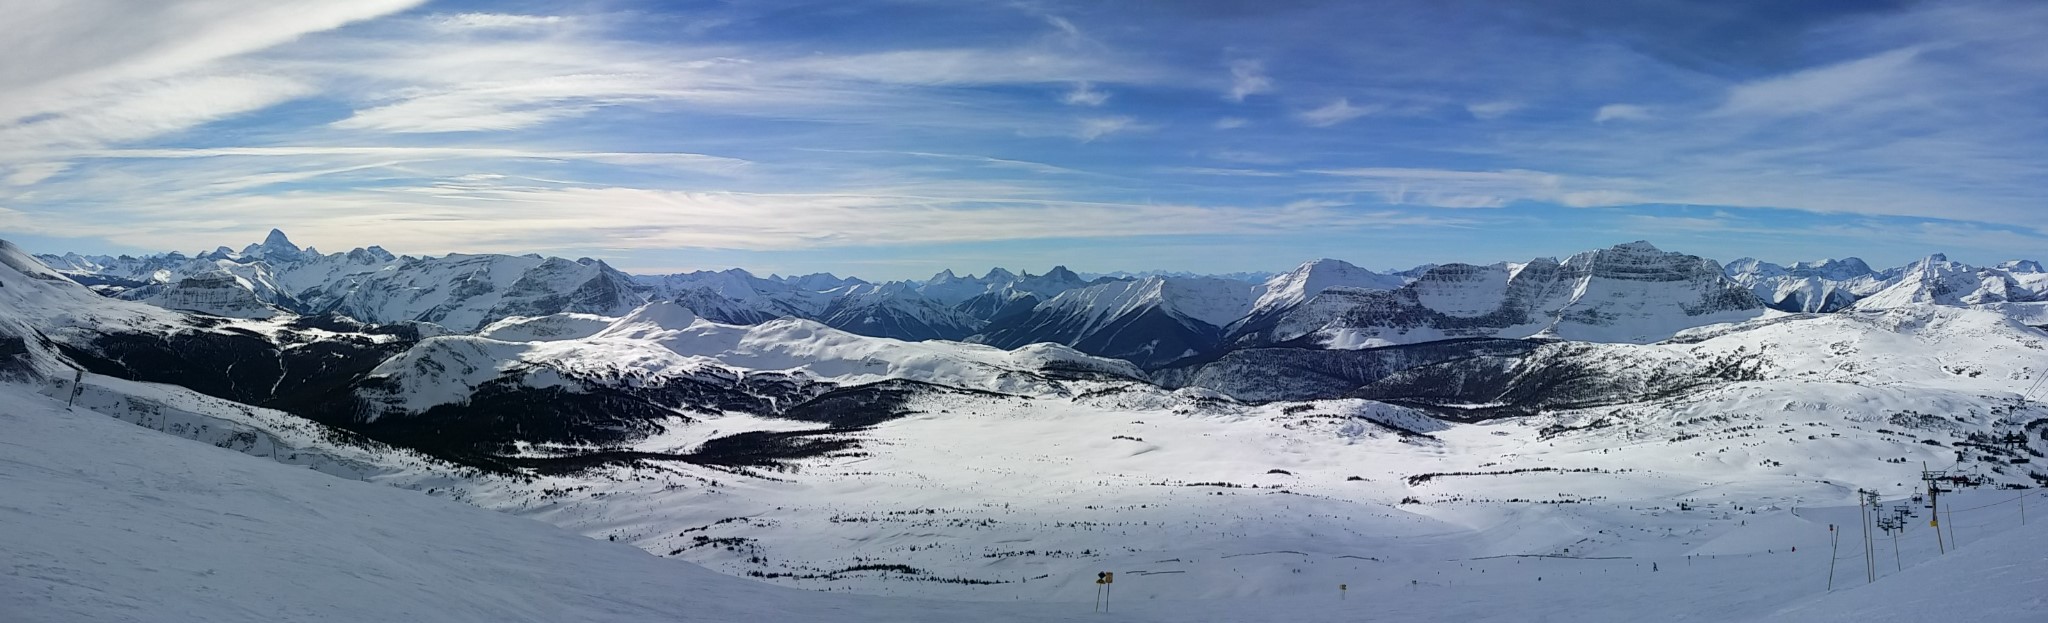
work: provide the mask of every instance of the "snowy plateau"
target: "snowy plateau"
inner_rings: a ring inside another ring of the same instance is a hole
[[[740,270],[632,276],[596,260],[503,255],[398,256],[374,247],[324,255],[276,233],[243,249],[133,257],[35,255],[0,241],[0,617],[3,621],[1802,621],[2041,620],[2048,615],[2048,428],[2048,275],[2030,260],[1972,267],[1938,256],[1880,271],[1855,258],[1781,265],[1746,258],[1725,264],[1636,242],[1564,257],[1379,272],[1324,258],[1279,275],[1081,275],[1063,268],[878,283],[830,274],[759,277]],[[1938,509],[1929,507],[1922,470],[1942,471]]]

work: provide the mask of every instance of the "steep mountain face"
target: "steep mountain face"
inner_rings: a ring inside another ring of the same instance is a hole
[[[1228,351],[1214,357],[1180,362],[1172,367],[1152,371],[1152,379],[1166,387],[1198,387],[1217,391],[1239,400],[1258,402],[1332,399],[1355,395],[1363,388],[1401,372],[1443,362],[1482,359],[1510,359],[1525,356],[1543,345],[1539,341],[1477,338],[1354,350],[1336,350],[1288,347],[1245,348]]]
[[[1153,367],[1214,349],[1224,336],[1223,328],[1250,311],[1265,286],[1227,279],[1149,277],[1141,280],[1110,282],[1064,292],[1034,308],[1030,314],[991,328],[973,340],[1005,349],[1041,342],[1064,344],[1091,354],[1128,360],[1142,367]]]
[[[986,326],[998,326],[1005,325],[1031,313],[1044,299],[1029,292],[1014,290],[1006,290],[1002,292],[988,292],[962,302],[954,307],[959,311],[982,322]]]
[[[226,271],[217,271],[186,276],[174,283],[153,287],[140,301],[168,309],[190,311],[232,318],[269,318],[285,312],[259,297],[256,287],[246,280]]]
[[[1500,264],[1489,266],[1450,264],[1434,267],[1413,282],[1391,291],[1335,287],[1287,309],[1236,327],[1232,342],[1238,345],[1282,344],[1299,340],[1331,348],[1359,348],[1467,337],[1542,337],[1603,342],[1652,342],[1694,326],[1755,318],[1764,310],[1761,300],[1724,277],[1720,265],[1704,258],[1660,251],[1647,243],[1639,242],[1573,256],[1561,263],[1544,257],[1522,265]]]
[[[392,269],[365,274],[336,299],[318,309],[375,324],[411,321],[435,323],[461,332],[471,332],[502,318],[572,312],[620,316],[645,300],[633,289],[630,278],[599,261],[521,256],[456,254],[438,258],[408,258]]]
[[[1407,280],[1397,276],[1383,275],[1335,259],[1322,259],[1304,263],[1292,271],[1274,277],[1266,281],[1264,290],[1247,317],[1249,322],[1255,322],[1257,318],[1297,305],[1331,288],[1342,287],[1366,290],[1394,290],[1406,284]]]

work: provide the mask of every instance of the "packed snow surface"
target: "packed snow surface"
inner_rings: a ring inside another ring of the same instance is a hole
[[[453,490],[409,491],[339,478],[212,446],[64,405],[18,385],[0,385],[0,397],[15,407],[0,413],[0,477],[9,494],[0,498],[0,610],[12,621],[489,621],[1248,621],[1528,621],[1923,620],[1934,616],[2026,621],[2041,606],[2046,521],[2020,526],[2020,504],[2047,501],[2038,491],[1965,491],[1944,499],[1962,514],[1943,518],[1959,532],[1939,555],[1932,529],[1911,521],[1896,545],[1878,540],[1878,580],[1865,586],[1862,547],[1830,551],[1826,523],[1852,530],[1859,514],[1851,507],[1763,509],[1733,514],[1725,502],[1702,502],[1705,508],[1627,514],[1636,522],[1583,533],[1638,543],[1631,552],[1492,557],[1468,555],[1432,531],[1405,533],[1412,545],[1337,555],[1311,550],[1265,548],[1335,536],[1264,530],[1217,549],[1146,561],[1106,552],[1077,567],[1117,571],[1108,614],[1094,613],[1092,572],[1075,572],[1043,599],[963,602],[801,591],[740,579],[446,499]],[[1613,511],[1556,509],[1517,514],[1481,533],[1497,545],[1578,526]],[[1244,592],[1222,587],[1206,598],[1164,597],[1199,569],[1219,571],[1239,584],[1293,589]],[[1707,532],[1684,528],[1718,514],[1740,522]],[[1733,483],[1698,491],[1701,498],[1756,489]],[[1839,593],[1822,597],[1831,563]]]

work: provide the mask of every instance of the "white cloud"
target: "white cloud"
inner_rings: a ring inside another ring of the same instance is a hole
[[[1340,98],[1324,106],[1300,112],[1296,116],[1305,124],[1316,127],[1327,127],[1380,111],[1382,106],[1353,106],[1347,98]]]
[[[563,24],[568,20],[561,16],[546,16],[486,13],[463,13],[458,14],[435,16],[430,22],[439,29],[453,31],[478,30],[523,30],[543,28]]]
[[[1090,83],[1084,81],[1076,83],[1073,89],[1062,96],[1061,101],[1068,105],[1096,107],[1106,103],[1109,97],[1108,93],[1094,90]]]
[[[1824,112],[1910,91],[1915,74],[1915,61],[1921,53],[1917,48],[1904,48],[1856,60],[1741,84],[1730,89],[1726,102],[1714,112],[1720,115],[1788,116]]]
[[[1525,170],[1476,171],[1410,168],[1367,167],[1363,168],[1312,170],[1307,172],[1343,178],[1348,181],[1333,190],[1377,193],[1388,203],[1396,205],[1419,205],[1447,208],[1501,208],[1518,201],[1541,201],[1576,207],[1623,205],[1644,202],[1636,194],[1618,188],[1592,187],[1588,185],[1627,185],[1617,180],[1581,181],[1550,173]]]
[[[372,241],[398,252],[533,252],[582,246],[595,239],[616,250],[697,248],[767,250],[1068,238],[1126,237],[1137,231],[1150,235],[1275,235],[1316,231],[1452,224],[1452,219],[1395,212],[1345,209],[1329,201],[1260,206],[1210,206],[1175,204],[1096,203],[948,193],[944,188],[904,188],[899,191],[784,194],[682,191],[613,187],[521,187],[492,184],[493,180],[452,180],[427,186],[236,196],[200,202],[144,201],[18,222],[30,233],[98,237],[144,248],[180,248],[243,233],[250,222],[285,228],[303,243],[343,249]],[[152,223],[148,229],[118,226],[138,219]]]
[[[1241,117],[1223,117],[1216,120],[1213,125],[1214,129],[1224,130],[1235,129],[1243,127],[1249,124],[1249,120]]]
[[[78,1],[33,3],[10,9],[9,19],[22,27],[0,29],[0,48],[10,51],[0,67],[0,139],[0,167],[11,169],[6,181],[19,186],[41,182],[67,167],[57,152],[99,148],[109,144],[150,139],[254,111],[316,92],[317,86],[302,77],[248,68],[241,57],[310,34],[409,8],[418,0],[311,1],[233,0],[206,3]]]
[[[1138,124],[1135,119],[1125,116],[1115,116],[1083,119],[1079,129],[1073,134],[1083,142],[1091,142],[1097,139],[1116,133],[1151,129],[1147,126]]]
[[[1484,120],[1498,119],[1524,108],[1525,104],[1515,101],[1502,100],[1497,101],[1467,104],[1466,109],[1473,117]]]
[[[1229,67],[1232,77],[1232,83],[1226,97],[1232,102],[1242,102],[1251,95],[1272,91],[1272,80],[1265,74],[1262,62],[1250,60],[1238,60],[1230,63]]]
[[[1618,103],[1601,106],[1596,112],[1592,120],[1598,123],[1605,123],[1609,121],[1641,121],[1653,119],[1655,115],[1649,108],[1639,105]]]
[[[1291,174],[1284,172],[1257,169],[1237,168],[1202,167],[1163,167],[1160,171],[1169,173],[1199,175],[1233,177],[1285,177]]]

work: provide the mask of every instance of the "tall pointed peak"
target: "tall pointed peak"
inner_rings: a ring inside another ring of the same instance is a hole
[[[279,229],[273,228],[268,234],[263,243],[263,246],[273,248],[288,248],[292,250],[298,250],[298,247],[290,241],[286,234]]]

